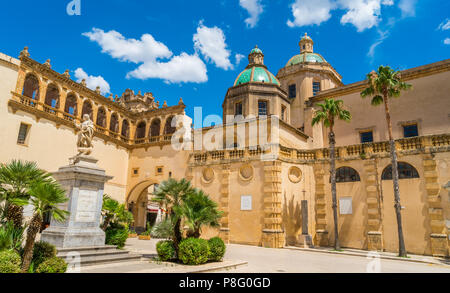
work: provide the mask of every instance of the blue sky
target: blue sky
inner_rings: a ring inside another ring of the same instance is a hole
[[[152,92],[161,103],[166,99],[169,105],[175,105],[181,96],[188,106],[187,113],[192,116],[194,106],[202,106],[204,114],[222,114],[221,106],[227,90],[247,64],[247,55],[256,43],[265,53],[265,63],[275,75],[293,55],[299,52],[298,41],[306,31],[315,41],[315,51],[321,54],[342,76],[345,84],[362,80],[367,73],[381,64],[390,65],[397,69],[405,69],[450,58],[450,1],[446,0],[229,0],[172,0],[168,1],[110,0],[81,0],[81,15],[68,15],[66,10],[70,0],[10,1],[3,3],[0,13],[0,33],[3,37],[0,47],[0,52],[16,57],[24,46],[29,46],[32,58],[42,63],[50,57],[53,69],[61,73],[69,68],[73,80],[87,78],[89,87],[100,85],[105,95],[112,93],[120,96],[126,88],[144,92]]]

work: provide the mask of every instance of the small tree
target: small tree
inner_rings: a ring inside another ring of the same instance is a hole
[[[102,208],[103,222],[101,226],[102,230],[104,231],[113,223],[126,225],[128,227],[133,221],[133,214],[126,209],[125,204],[121,204],[116,200],[112,199],[108,194],[104,194]]]
[[[395,208],[398,228],[399,248],[399,256],[403,257],[407,257],[402,227],[401,210],[399,186],[398,165],[397,154],[394,140],[392,132],[392,125],[389,106],[389,98],[396,98],[400,97],[402,91],[410,89],[411,85],[402,81],[399,72],[392,69],[388,66],[380,66],[377,72],[373,71],[367,75],[367,88],[361,92],[361,98],[372,97],[371,104],[374,106],[384,104],[385,110],[385,117],[388,128],[390,151],[392,166],[392,173],[394,193]]]
[[[335,120],[337,119],[345,121],[351,121],[351,115],[349,111],[343,109],[343,100],[325,99],[325,104],[318,104],[320,110],[316,112],[314,118],[313,116],[312,125],[314,125],[323,122],[324,126],[330,129],[328,137],[329,137],[330,155],[330,168],[332,200],[332,204],[334,220],[335,249],[340,251],[340,246],[338,232],[337,198],[336,193],[336,179],[335,156],[335,135],[334,130]]]
[[[13,222],[16,229],[22,228],[23,220],[23,206],[27,204],[30,198],[29,191],[30,187],[37,182],[49,180],[50,175],[44,171],[38,168],[35,162],[25,162],[18,160],[13,160],[8,164],[0,166],[0,202],[4,202],[2,209],[2,218],[7,222]]]
[[[173,239],[175,247],[178,253],[178,245],[182,239],[181,226],[181,216],[175,212],[176,207],[180,206],[184,199],[190,194],[194,192],[194,188],[192,187],[190,182],[184,178],[178,181],[172,178],[168,180],[162,182],[154,192],[154,196],[153,200],[158,202],[167,207],[168,212],[174,224],[174,234]]]
[[[31,198],[31,203],[34,208],[34,212],[28,227],[26,241],[24,248],[24,252],[22,266],[22,272],[27,272],[30,266],[33,254],[33,250],[36,236],[38,233],[42,224],[44,214],[49,213],[55,221],[64,221],[69,213],[69,212],[58,208],[59,204],[65,203],[69,199],[65,196],[65,192],[56,181],[45,181],[43,182],[38,182],[32,185],[29,191]]]
[[[174,207],[176,213],[180,215],[185,219],[185,223],[189,228],[187,235],[189,237],[199,238],[200,236],[202,226],[219,227],[219,221],[223,213],[224,212],[219,211],[218,208],[217,203],[210,199],[208,195],[201,190],[196,189],[193,193],[187,195],[183,202],[180,206]]]

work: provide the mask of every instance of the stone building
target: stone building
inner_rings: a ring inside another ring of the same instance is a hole
[[[186,178],[209,194],[224,212],[220,228],[204,230],[204,236],[220,235],[226,242],[275,247],[300,244],[306,234],[311,235],[315,246],[333,246],[333,223],[331,201],[327,131],[320,125],[312,127],[311,121],[318,103],[327,98],[340,98],[354,118],[348,123],[338,121],[335,127],[337,142],[337,187],[340,240],[343,247],[397,251],[398,247],[387,132],[383,108],[370,106],[370,99],[362,99],[359,94],[367,84],[363,81],[344,85],[339,74],[322,55],[315,53],[313,40],[305,34],[301,39],[299,54],[294,56],[274,75],[264,64],[264,53],[256,46],[249,55],[249,63],[226,93],[223,104],[223,124],[191,130],[182,99],[176,106],[161,105],[152,93],[136,93],[128,88],[121,97],[106,97],[71,79],[68,71],[62,74],[51,69],[50,61],[40,63],[30,58],[27,47],[22,51],[18,59],[0,54],[0,125],[2,132],[0,162],[7,162],[14,158],[36,161],[44,170],[54,171],[76,153],[73,146],[76,140],[74,122],[80,120],[83,114],[89,114],[96,127],[93,155],[113,179],[106,183],[105,191],[114,198],[126,203],[135,216],[135,227],[145,227],[152,189],[167,178]],[[450,202],[447,187],[450,177],[450,59],[402,71],[400,76],[414,88],[391,102],[393,130],[399,155],[400,187],[404,233],[407,251],[418,254],[448,256],[448,227],[450,219]],[[174,146],[174,141],[182,142],[183,148]],[[178,124],[180,117],[184,125]]]

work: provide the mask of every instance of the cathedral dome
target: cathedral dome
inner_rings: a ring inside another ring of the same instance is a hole
[[[326,63],[326,60],[319,54],[313,52],[313,47],[314,43],[312,39],[305,33],[305,34],[301,39],[299,43],[300,49],[300,54],[294,56],[290,59],[286,65],[286,66],[290,66],[302,63],[309,63],[307,62],[316,63]]]
[[[256,82],[280,85],[280,83],[276,77],[270,72],[264,64],[264,55],[262,51],[256,46],[249,54],[249,64],[244,71],[239,74],[235,81],[234,86],[251,82]]]

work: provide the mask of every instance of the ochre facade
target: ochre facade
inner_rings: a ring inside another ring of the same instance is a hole
[[[79,122],[83,114],[89,114],[96,127],[93,156],[99,159],[98,163],[113,179],[105,184],[105,192],[122,202],[126,202],[135,217],[134,227],[146,227],[148,205],[154,186],[169,178],[186,178],[210,195],[224,212],[219,229],[204,229],[203,237],[218,235],[227,242],[272,247],[302,245],[305,235],[310,235],[315,246],[332,246],[334,240],[329,165],[328,132],[321,125],[311,127],[311,121],[318,104],[326,98],[339,98],[353,115],[350,123],[338,122],[335,128],[337,144],[339,235],[342,247],[396,252],[398,248],[397,225],[395,216],[392,181],[389,177],[390,160],[384,108],[370,106],[370,99],[362,99],[359,94],[367,84],[363,81],[347,85],[341,83],[341,77],[322,55],[314,53],[313,42],[306,34],[300,41],[300,54],[292,57],[275,77],[264,64],[264,55],[258,47],[249,54],[249,64],[237,78],[226,94],[223,104],[223,125],[190,130],[191,119],[185,115],[185,106],[182,100],[176,106],[161,105],[151,93],[136,93],[129,89],[120,97],[104,97],[100,93],[72,80],[68,71],[62,74],[52,71],[50,61],[40,63],[30,58],[27,48],[22,51],[18,59],[0,54],[0,124],[2,136],[0,162],[5,163],[14,158],[35,161],[46,171],[55,171],[75,155],[76,135],[75,122]],[[402,79],[414,87],[399,98],[391,101],[392,126],[401,165],[400,188],[404,235],[408,252],[427,255],[448,256],[450,212],[450,59],[402,71]],[[174,147],[174,138],[185,147]],[[173,123],[179,116],[184,124]]]

